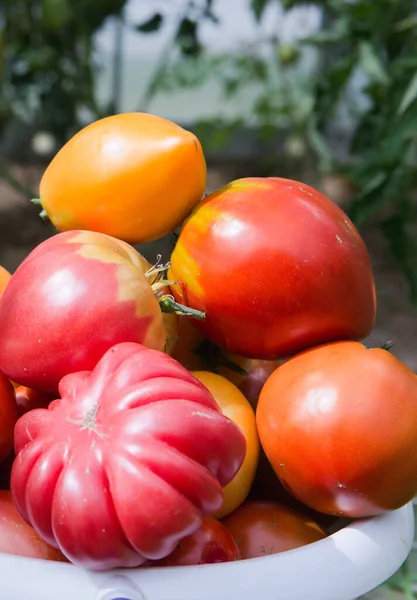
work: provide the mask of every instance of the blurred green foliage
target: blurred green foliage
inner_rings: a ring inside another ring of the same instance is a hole
[[[284,138],[284,151],[294,155],[294,161],[302,160],[305,152],[314,153],[320,173],[340,173],[355,191],[348,213],[360,228],[370,221],[378,221],[408,282],[412,301],[417,305],[417,217],[416,212],[417,148],[417,8],[414,0],[246,0],[255,22],[262,23],[272,5],[278,5],[288,12],[302,5],[318,7],[323,13],[322,27],[313,35],[300,37],[290,44],[279,37],[279,26],[262,36],[262,28],[255,42],[243,44],[227,52],[214,54],[204,47],[200,26],[207,21],[217,25],[216,0],[186,0],[183,5],[147,88],[138,105],[139,110],[149,110],[155,95],[182,88],[199,87],[213,80],[220,84],[225,101],[233,104],[233,117],[213,129],[212,123],[200,123],[196,129],[203,136],[210,131],[210,141],[218,147],[226,143],[230,135],[243,124],[255,126],[266,139]],[[32,129],[52,132],[60,145],[90,119],[95,119],[115,111],[114,105],[98,106],[95,82],[100,64],[94,50],[94,35],[108,17],[120,14],[127,0],[1,0],[0,10],[0,134],[12,119],[26,122]],[[143,23],[129,25],[140,35],[148,36],[167,27],[168,16],[160,9],[153,11]],[[348,126],[343,134],[349,142],[345,152],[335,152],[342,113]],[[249,112],[239,112],[239,97],[251,98]],[[274,157],[266,167],[274,171]],[[152,9],[153,0],[142,0]]]
[[[32,129],[52,132],[59,143],[63,143],[83,125],[83,110],[94,118],[101,117],[102,111],[97,104],[95,88],[95,71],[97,67],[93,45],[94,35],[108,17],[120,13],[127,0],[3,0],[0,4],[0,133],[11,120],[22,121]]]

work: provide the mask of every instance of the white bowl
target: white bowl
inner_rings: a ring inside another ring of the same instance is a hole
[[[414,539],[414,515],[412,502],[402,508],[382,516],[356,521],[324,539],[304,547],[266,557],[221,564],[181,567],[126,569],[100,573],[86,571],[70,564],[23,558],[5,554],[0,555],[0,599],[5,600],[110,600],[254,600],[258,598],[280,600],[352,600],[376,587],[390,577],[401,565],[409,554]]]

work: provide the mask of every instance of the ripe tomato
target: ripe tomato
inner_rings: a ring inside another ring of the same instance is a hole
[[[168,278],[181,284],[172,286],[173,295],[185,304],[207,313],[205,318],[195,324],[214,343],[234,353],[253,358],[270,359],[285,357],[319,343],[340,339],[360,339],[369,333],[374,323],[376,306],[374,280],[368,252],[357,230],[339,207],[313,188],[295,181],[276,178],[249,178],[235,181],[204,199],[185,222],[172,255]]]
[[[251,359],[227,352],[211,342],[196,328],[194,319],[184,317],[178,319],[178,325],[174,347],[171,353],[174,358],[189,370],[193,371],[200,370],[212,370],[218,373],[236,385],[250,403],[253,408],[255,408],[263,385],[268,377],[282,361],[277,360],[269,361],[265,360]]]
[[[60,399],[52,402],[47,409],[34,409],[20,418],[15,428],[15,459],[10,477],[13,499],[20,514],[47,542],[59,548],[67,558],[77,565],[94,570],[139,566],[149,559],[159,560],[172,552],[179,541],[199,528],[204,514],[212,514],[222,506],[223,488],[232,480],[243,463],[246,446],[245,438],[239,428],[224,415],[205,386],[176,361],[164,353],[133,343],[122,343],[111,348],[91,372],[85,371],[68,375],[60,382]]]
[[[300,511],[277,502],[245,502],[234,512],[222,520],[223,523],[232,534],[237,543],[243,559],[256,558],[289,550],[318,541],[326,537],[326,533],[312,520],[310,516]]]
[[[38,245],[18,267],[1,298],[0,309],[0,368],[11,379],[26,386],[55,394],[60,379],[68,373],[92,369],[105,352],[116,343],[127,341],[137,342],[154,349],[163,350],[166,339],[162,314],[157,299],[146,275],[147,263],[132,246],[100,233],[81,231],[73,231],[55,235]]]
[[[104,233],[134,244],[143,243],[162,237],[175,229],[188,214],[204,193],[206,181],[206,165],[201,145],[196,136],[168,120],[146,113],[124,113],[101,119],[85,127],[66,143],[50,163],[43,176],[40,185],[40,199],[43,208],[56,228],[61,231],[83,229]]]
[[[148,564],[156,566],[183,566],[203,564],[209,564],[239,560],[241,557],[239,549],[234,538],[227,528],[216,519],[210,516],[204,516],[201,527],[192,534],[182,539],[174,550],[167,558]]]
[[[9,281],[11,277],[11,275],[5,268],[0,265],[0,295],[1,295]]]
[[[36,408],[47,408],[48,406],[57,396],[50,394],[24,386],[18,386],[15,390],[17,407],[19,415],[20,416]]]
[[[247,399],[251,405],[253,409],[255,409],[263,386],[268,378],[279,365],[283,361],[277,360],[270,360],[252,359],[234,354],[230,353],[224,352],[222,357],[245,372],[240,373],[233,368],[227,366],[225,362],[219,369],[219,373],[235,384]]]
[[[13,448],[13,440],[14,428],[18,418],[19,417],[16,402],[15,392],[13,386],[6,376],[0,371],[0,463],[9,455]]]
[[[343,341],[329,344],[307,350],[284,363],[270,376],[260,395],[256,415],[259,434],[263,448],[277,475],[285,487],[300,501],[316,510],[324,513],[350,517],[366,517],[401,507],[417,494],[417,379],[414,373],[387,351],[380,349],[368,349],[358,342]]]
[[[192,372],[208,389],[216,401],[225,416],[229,417],[240,429],[246,438],[246,455],[242,466],[233,479],[224,489],[224,498],[222,506],[214,515],[219,519],[235,510],[247,497],[254,479],[258,463],[260,445],[256,425],[255,415],[248,401],[235,385],[220,375],[204,371]]]
[[[0,553],[3,553],[25,557],[63,562],[68,562],[59,550],[50,546],[22,519],[13,503],[9,490],[0,490]]]

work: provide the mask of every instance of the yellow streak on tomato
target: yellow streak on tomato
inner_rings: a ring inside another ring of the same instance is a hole
[[[151,317],[146,334],[142,342],[146,346],[162,350],[166,342],[165,328],[158,302],[148,281],[145,274],[150,265],[133,247],[124,242],[100,233],[81,232],[68,240],[72,243],[81,244],[76,253],[84,258],[110,264],[117,265],[116,273],[117,283],[117,302],[133,302],[135,306],[135,315],[139,318]]]
[[[206,371],[194,371],[193,373],[208,389],[225,415],[229,418],[240,428],[246,439],[246,456],[241,468],[231,482],[223,488],[224,498],[221,509],[213,515],[217,518],[221,518],[233,512],[247,497],[254,479],[259,460],[260,444],[256,424],[255,413],[247,400],[237,387],[225,378],[217,374]]]
[[[181,272],[181,283],[185,284],[188,291],[202,299],[204,298],[204,291],[199,281],[200,273],[198,264],[191,256],[188,252],[185,247],[179,239],[171,256],[171,265],[168,271],[168,279],[174,281],[178,281],[176,276],[177,266],[178,268],[178,272]],[[178,294],[184,302],[181,291],[181,285],[175,287],[178,288]]]

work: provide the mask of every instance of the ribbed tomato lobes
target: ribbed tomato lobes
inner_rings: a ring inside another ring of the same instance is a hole
[[[100,233],[81,231],[73,231],[56,235],[37,246],[21,264],[7,285],[0,302],[0,368],[12,380],[29,387],[55,393],[60,379],[68,373],[91,369],[110,347],[119,342],[136,342],[158,350],[164,349],[166,338],[162,314],[146,274],[146,261],[134,248],[123,242]]]
[[[204,514],[212,513],[219,509],[223,500],[222,487],[231,481],[243,463],[246,449],[245,439],[239,428],[223,414],[207,389],[183,367],[168,355],[130,342],[111,347],[93,371],[68,375],[60,383],[61,399],[53,402],[48,409],[36,409],[21,417],[15,429],[15,450],[17,455],[12,469],[11,486],[14,501],[22,517],[50,544],[60,549],[69,560],[88,569],[103,569],[139,566],[149,559],[161,559],[171,553],[179,541],[199,528]]]
[[[262,359],[284,357],[317,344],[338,339],[360,339],[368,335],[374,324],[376,309],[375,287],[370,259],[364,243],[356,229],[341,209],[318,191],[299,182],[276,178],[249,178],[235,181],[204,199],[196,208],[183,226],[171,260],[170,279],[181,284],[172,286],[174,296],[189,306],[206,312],[206,319],[194,323],[207,337],[220,346],[241,355]]]

